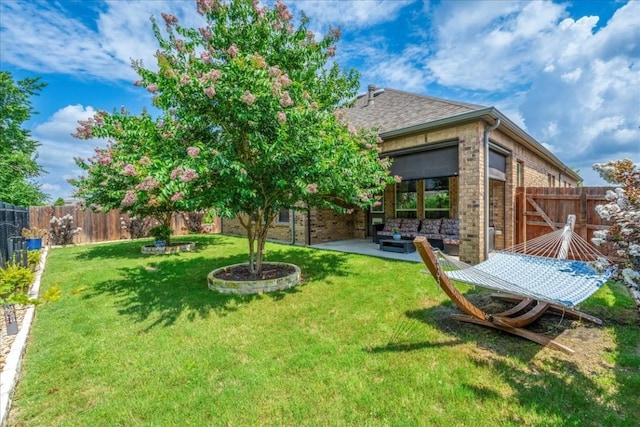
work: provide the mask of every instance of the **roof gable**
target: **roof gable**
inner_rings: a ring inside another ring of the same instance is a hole
[[[486,109],[484,106],[453,101],[391,89],[376,89],[370,101],[370,94],[366,93],[358,96],[351,108],[345,110],[348,120],[355,125],[367,128],[377,127],[381,133],[410,127],[453,117],[463,114]]]

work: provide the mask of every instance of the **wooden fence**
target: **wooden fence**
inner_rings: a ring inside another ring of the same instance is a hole
[[[129,220],[129,215],[116,210],[104,213],[100,212],[94,212],[89,209],[85,210],[75,206],[65,206],[61,207],[29,207],[29,223],[30,227],[49,229],[52,216],[59,218],[70,214],[73,218],[73,226],[83,229],[74,237],[74,243],[89,243],[129,239],[129,233],[122,225],[122,220]],[[181,214],[174,214],[171,225],[174,236],[185,235],[189,233],[184,220]],[[220,221],[218,217],[212,228],[212,232],[220,232]]]
[[[595,206],[607,203],[605,196],[608,189],[612,191],[613,187],[576,187],[568,188],[550,187],[517,187],[516,192],[516,243],[522,243],[563,227],[566,222],[568,215],[572,214],[576,216],[575,232],[590,243],[595,230],[608,229],[610,223],[599,218]]]

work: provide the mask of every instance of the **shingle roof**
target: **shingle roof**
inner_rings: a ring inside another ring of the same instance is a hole
[[[367,128],[378,127],[380,133],[406,128],[456,116],[475,111],[486,109],[487,107],[479,105],[464,103],[411,93],[389,88],[378,89],[374,92],[373,103],[369,103],[369,93],[358,96],[352,107],[345,110],[348,120],[355,125]]]

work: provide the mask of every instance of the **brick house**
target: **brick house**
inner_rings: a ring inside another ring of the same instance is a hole
[[[581,177],[543,146],[495,108],[447,100],[390,89],[377,89],[370,84],[367,93],[359,96],[346,112],[348,120],[356,126],[377,129],[383,141],[380,156],[393,158],[391,173],[402,177],[402,182],[387,187],[380,205],[367,211],[358,210],[348,215],[313,209],[309,212],[283,211],[269,234],[270,239],[307,245],[330,241],[371,237],[374,224],[384,223],[388,218],[454,218],[459,220],[459,255],[462,260],[474,263],[484,260],[488,251],[513,245],[515,236],[514,205],[515,188],[519,186],[554,187],[575,187]],[[223,221],[222,233],[243,235],[244,231],[236,219]]]

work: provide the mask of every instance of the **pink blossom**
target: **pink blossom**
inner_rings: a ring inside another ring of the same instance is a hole
[[[176,16],[166,13],[161,13],[161,15],[165,22],[167,26],[170,26],[179,22]]]
[[[185,49],[184,40],[178,39],[174,42],[176,48],[179,52],[183,52],[187,51]]]
[[[213,62],[211,54],[207,51],[203,51],[201,54],[201,58],[203,62],[207,63],[211,63]]]
[[[236,57],[238,53],[238,49],[235,43],[228,48],[227,53],[233,58],[235,58]]]
[[[292,83],[292,82],[287,74],[283,74],[283,75],[279,77],[279,83],[280,83],[282,87],[287,87],[291,85]]]
[[[136,86],[141,86],[143,82],[142,80],[137,80],[132,83]]]
[[[185,85],[189,83],[190,81],[190,77],[187,73],[183,73],[180,77],[180,84]]]
[[[339,39],[341,36],[341,29],[339,28],[331,28],[329,32],[330,32],[331,37],[332,37],[335,39]]]
[[[151,177],[146,177],[142,182],[135,187],[138,190],[148,191],[159,187],[159,182],[155,179]]]
[[[197,10],[199,14],[204,15],[208,13],[213,10],[216,11],[218,10],[218,5],[216,0],[197,0]]]
[[[211,85],[204,89],[204,93],[210,98],[212,98],[214,97],[216,93],[215,89],[213,85]]]
[[[307,40],[311,41],[314,40],[315,36],[315,35],[312,30],[307,30],[306,34]]]
[[[241,100],[245,103],[250,106],[254,104],[256,100],[256,96],[251,93],[250,91],[246,90],[241,98]]]
[[[256,53],[255,53],[252,58],[253,63],[259,68],[266,68],[267,66],[266,60],[260,54]]]
[[[326,55],[329,57],[334,57],[336,52],[336,47],[334,46],[330,46],[327,48]]]
[[[110,152],[105,150],[97,154],[97,162],[103,165],[107,165],[111,164],[112,160],[112,157]]]
[[[383,203],[379,200],[375,201],[372,205],[372,207],[380,207],[382,204]]]
[[[147,86],[147,90],[152,93],[155,94],[157,93],[158,88],[157,84],[151,84]]]
[[[129,164],[126,164],[123,169],[123,174],[126,176],[134,176],[136,175],[136,171],[133,165]]]
[[[173,170],[172,171],[170,175],[170,179],[175,179],[183,173],[183,171],[181,167],[178,167]]]
[[[275,7],[281,20],[285,21],[289,21],[293,18],[293,14],[289,11],[287,7],[281,0],[277,0],[275,4]]]
[[[277,115],[277,119],[280,124],[285,123],[287,119],[286,113],[282,112],[278,112]]]
[[[294,105],[293,100],[292,100],[288,91],[284,91],[282,95],[280,101],[280,105],[284,107],[288,107]]]
[[[318,187],[316,183],[311,183],[307,185],[306,189],[307,193],[312,194],[319,192],[317,187]]]
[[[178,192],[172,195],[171,200],[173,202],[175,202],[183,200],[184,196],[182,192]]]
[[[197,147],[191,146],[187,148],[187,153],[190,157],[194,158],[198,156],[200,152],[200,149]]]
[[[185,170],[181,177],[181,181],[183,182],[187,182],[191,181],[195,179],[199,176],[195,170],[191,169],[186,169],[188,170]]]
[[[402,182],[402,177],[398,175],[394,175],[394,177],[393,178],[395,183],[399,183]]]
[[[121,202],[121,206],[125,207],[132,206],[138,199],[137,195],[134,190],[127,190],[125,196]]]
[[[199,28],[199,31],[204,40],[210,40],[212,37],[212,33],[210,29],[208,28]]]
[[[147,166],[151,164],[150,158],[147,156],[142,156],[138,161],[139,164]]]
[[[278,66],[270,66],[268,72],[269,76],[273,78],[276,78],[283,74],[282,73],[282,72]]]

